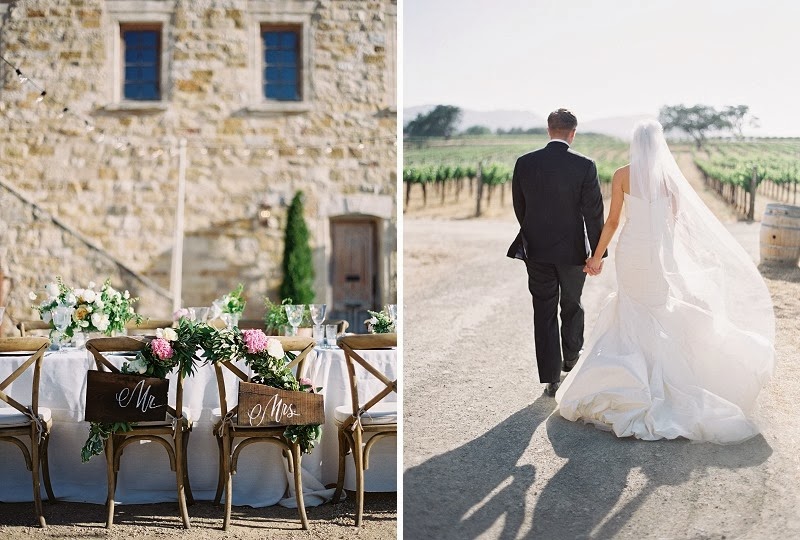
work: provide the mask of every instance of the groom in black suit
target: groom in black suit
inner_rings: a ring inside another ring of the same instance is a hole
[[[580,300],[585,279],[584,264],[597,245],[602,230],[604,213],[596,165],[594,161],[570,149],[577,127],[577,118],[567,109],[558,109],[548,116],[548,133],[551,140],[545,147],[522,156],[516,162],[512,183],[513,207],[522,229],[507,253],[510,257],[523,259],[526,263],[529,287],[533,300],[535,345],[540,383],[547,383],[546,394],[554,396],[559,386],[561,370],[569,372],[577,361],[583,344],[584,313]],[[560,346],[557,313],[559,302],[561,307],[561,333]]]

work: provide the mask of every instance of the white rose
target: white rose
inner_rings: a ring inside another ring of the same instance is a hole
[[[83,292],[83,296],[84,300],[88,303],[91,303],[95,301],[96,295],[95,291],[91,290],[92,289],[88,289]]]
[[[165,328],[163,334],[164,338],[168,340],[169,341],[173,342],[178,340],[178,335],[176,331],[174,329],[170,328]]]
[[[369,324],[373,326],[377,324],[378,322],[377,318],[373,316],[366,322]]]
[[[98,296],[95,300],[94,304],[98,309],[102,309],[104,307],[104,303],[100,297]]]
[[[100,312],[96,312],[91,315],[91,321],[94,326],[98,331],[102,332],[106,331],[110,323],[108,315]]]
[[[124,300],[125,299],[129,299],[130,298],[130,294],[128,290],[126,290],[123,295]]]
[[[51,311],[45,311],[41,313],[41,317],[43,321],[43,322],[48,323],[52,320],[52,315]]]
[[[31,301],[36,300],[37,296],[35,292],[31,291],[30,291],[28,296]]]
[[[285,353],[280,341],[276,339],[269,339],[267,345],[267,351],[270,356],[277,358],[283,358]]]
[[[45,289],[48,296],[52,298],[56,298],[59,295],[60,291],[58,285],[55,283],[49,283],[46,287]]]
[[[74,293],[69,293],[67,297],[67,304],[69,305],[73,305],[77,303],[77,299]]]

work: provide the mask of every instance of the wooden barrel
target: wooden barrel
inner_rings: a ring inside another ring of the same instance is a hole
[[[800,259],[800,207],[775,203],[767,205],[761,222],[760,235],[760,257],[762,263],[796,265]]]

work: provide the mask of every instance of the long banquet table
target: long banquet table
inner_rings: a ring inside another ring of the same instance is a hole
[[[51,480],[56,497],[60,500],[103,504],[106,498],[106,476],[104,456],[95,456],[87,463],[81,463],[80,450],[88,436],[88,423],[83,421],[86,386],[86,370],[95,368],[94,362],[85,350],[46,353],[40,385],[40,407],[50,407],[53,417],[53,427],[49,447]],[[330,500],[334,491],[323,487],[336,481],[338,461],[338,440],[333,415],[336,407],[350,403],[346,364],[342,350],[316,348],[307,359],[306,376],[323,389],[326,421],[321,441],[310,455],[302,455],[305,506],[314,506]],[[201,365],[192,378],[185,379],[184,408],[188,409],[194,425],[189,441],[188,464],[191,487],[196,500],[211,500],[215,494],[218,474],[218,448],[212,432],[212,411],[220,406],[213,366]],[[288,487],[286,463],[276,445],[258,444],[250,446],[242,452],[233,484],[233,504],[260,507],[278,504],[291,507],[296,505]],[[128,504],[176,501],[175,477],[163,448],[154,442],[128,446],[121,462],[115,499],[118,504]],[[0,443],[0,502],[32,501],[31,480],[20,451],[14,445]],[[366,491],[396,491],[396,439],[388,438],[376,443],[371,453],[370,466],[365,475]],[[396,350],[363,351],[366,358],[394,379],[397,368]],[[375,380],[359,367],[359,392],[371,396],[375,391]],[[9,390],[12,397],[17,387],[21,395],[29,395],[32,377],[28,374],[14,382]],[[235,404],[238,389],[231,373],[226,382],[229,403]],[[0,362],[0,381],[24,360],[19,357],[18,362]],[[352,459],[348,456],[345,488],[354,489]],[[385,401],[396,401],[396,394],[390,394]]]

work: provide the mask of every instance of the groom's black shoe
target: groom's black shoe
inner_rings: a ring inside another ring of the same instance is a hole
[[[578,359],[577,358],[573,360],[565,360],[563,361],[562,370],[564,372],[570,372],[574,367],[577,363]]]
[[[550,382],[552,383],[547,383],[547,385],[545,389],[545,393],[550,397],[554,397],[560,385],[560,382]]]

